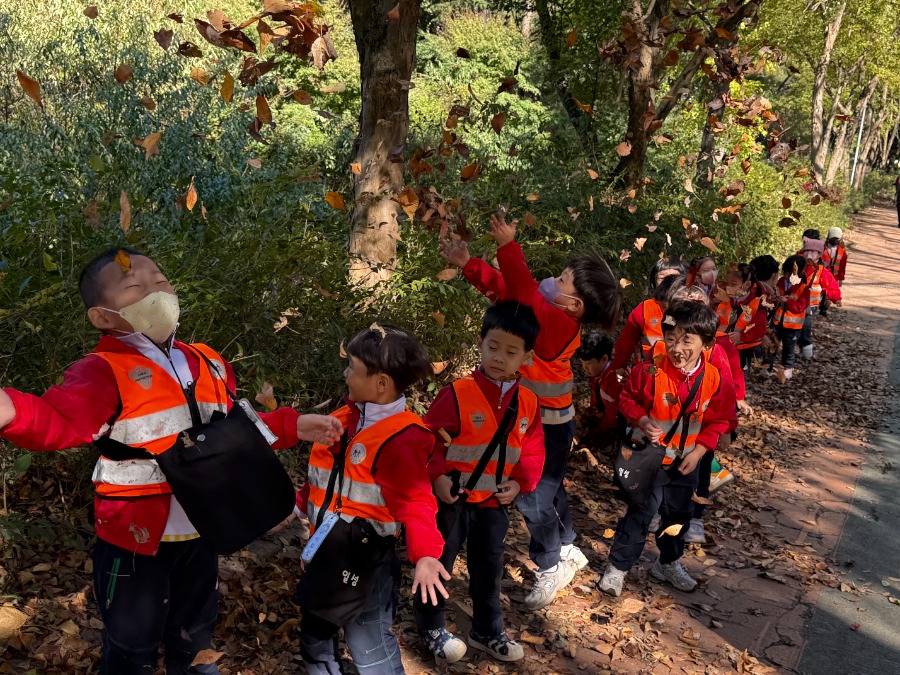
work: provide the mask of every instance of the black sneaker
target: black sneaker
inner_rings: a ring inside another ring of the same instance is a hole
[[[512,662],[520,660],[524,657],[524,651],[521,645],[510,639],[505,632],[495,636],[483,636],[471,631],[468,640],[468,644],[473,647],[489,654],[500,661],[508,662]]]

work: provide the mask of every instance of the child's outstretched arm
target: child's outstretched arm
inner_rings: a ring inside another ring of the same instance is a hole
[[[501,273],[486,262],[480,258],[474,258],[470,256],[467,243],[461,239],[442,238],[440,244],[440,255],[450,263],[460,268],[465,279],[490,300],[494,302],[506,298],[506,287]]]

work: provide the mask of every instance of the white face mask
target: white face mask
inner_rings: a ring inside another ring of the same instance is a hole
[[[700,276],[701,282],[707,286],[711,286],[715,284],[717,280],[718,276],[718,270],[712,270],[702,273]]]
[[[180,314],[180,305],[176,295],[162,291],[157,291],[146,296],[140,300],[117,311],[102,307],[99,308],[117,314],[130,323],[136,332],[141,333],[155,343],[162,344],[172,336],[177,327]]]

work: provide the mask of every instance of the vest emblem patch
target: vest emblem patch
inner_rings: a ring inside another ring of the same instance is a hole
[[[366,457],[366,447],[362,443],[358,443],[353,445],[350,451],[350,460],[352,464],[357,465],[364,461]]]
[[[148,368],[139,366],[132,369],[128,374],[129,378],[145,390],[149,390],[152,385],[153,372]]]
[[[528,427],[529,419],[528,417],[522,417],[519,422],[519,434],[523,436],[526,432]]]
[[[480,411],[477,411],[470,416],[470,420],[477,430],[481,428],[486,420],[486,414]]]

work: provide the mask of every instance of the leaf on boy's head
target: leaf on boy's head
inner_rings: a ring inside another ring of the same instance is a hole
[[[114,262],[119,265],[123,272],[123,273],[127,273],[131,268],[131,262],[129,254],[124,250],[120,249],[117,253],[114,259]]]
[[[386,330],[376,322],[374,322],[370,325],[369,330],[379,333],[379,334],[383,340],[386,336]]]
[[[675,327],[677,326],[676,321],[670,314],[669,316],[668,316],[664,319],[663,324]]]

